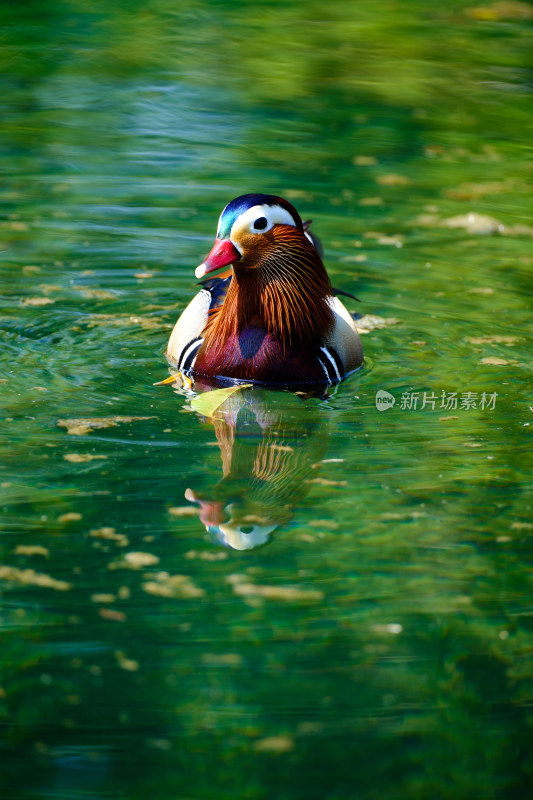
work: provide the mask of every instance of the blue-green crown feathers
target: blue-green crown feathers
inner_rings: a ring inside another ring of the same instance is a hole
[[[224,209],[221,216],[219,229],[217,233],[217,238],[224,239],[230,236],[231,229],[236,219],[248,209],[256,205],[268,205],[273,206],[277,205],[283,208],[291,215],[294,220],[296,226],[303,231],[303,223],[297,211],[289,202],[278,196],[252,193],[240,196],[231,201]]]

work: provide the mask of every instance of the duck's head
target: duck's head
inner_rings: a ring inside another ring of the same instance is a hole
[[[310,239],[305,232],[303,223],[296,209],[288,202],[281,197],[265,194],[245,194],[231,201],[223,210],[219,220],[218,229],[214,245],[204,262],[196,268],[195,275],[199,279],[210,273],[231,265],[237,265],[244,268],[253,268],[275,257],[275,252],[281,247],[286,247],[288,242],[301,243],[308,247]]]

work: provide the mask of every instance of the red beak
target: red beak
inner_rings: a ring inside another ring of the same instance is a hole
[[[220,240],[215,238],[215,243],[213,247],[204,262],[197,267],[195,271],[196,278],[200,279],[207,274],[234,263],[241,258],[241,255],[232,243],[230,239]]]

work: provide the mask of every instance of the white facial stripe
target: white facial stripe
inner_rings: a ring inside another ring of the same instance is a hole
[[[218,222],[217,231],[217,235],[218,237],[218,232],[220,231],[222,223],[222,220],[225,208],[221,213]]]
[[[234,236],[245,232],[252,233],[264,233],[271,229],[276,224],[288,225],[293,227],[297,227],[295,220],[287,210],[278,205],[273,205],[259,204],[248,209],[240,215],[233,224],[230,236],[232,242],[238,249],[238,246],[234,240]],[[254,229],[254,222],[261,218],[266,218],[267,224],[264,228],[258,229]]]

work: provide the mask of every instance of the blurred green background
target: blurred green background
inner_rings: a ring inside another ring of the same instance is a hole
[[[356,800],[531,797],[533,704],[531,311],[533,290],[532,3],[511,1],[450,3],[289,0],[264,4],[155,0],[25,2],[2,4],[0,120],[1,392],[0,484],[1,504],[0,792],[3,800],[43,798]],[[256,392],[228,407],[226,422],[211,423],[196,413],[187,395],[151,384],[167,375],[163,352],[172,324],[195,291],[194,268],[210,249],[221,209],[235,196],[257,190],[289,198],[323,240],[332,283],[362,299],[350,309],[380,318],[363,337],[366,366],[325,399],[300,400],[286,393]],[[262,546],[241,550],[221,546],[221,531],[206,531],[205,508],[268,530]],[[441,407],[442,392],[475,393],[476,409]],[[374,401],[379,389],[395,395],[395,408],[380,413]],[[404,393],[420,393],[418,409],[401,409]],[[493,409],[479,407],[482,393],[497,395]],[[183,498],[188,488],[205,504],[198,507]],[[421,409],[424,391],[440,400]]]

